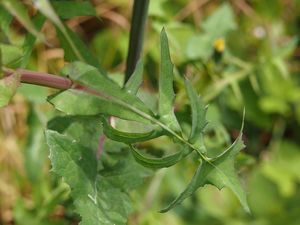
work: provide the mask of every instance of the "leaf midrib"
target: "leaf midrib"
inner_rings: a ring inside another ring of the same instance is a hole
[[[199,149],[197,149],[194,145],[189,142],[166,125],[157,119],[146,113],[135,107],[120,99],[116,97],[111,95],[107,95],[107,94],[89,87],[87,87],[86,91],[90,94],[98,95],[98,97],[102,97],[105,99],[113,102],[128,109],[146,119],[159,126],[171,134],[180,141],[194,150],[198,153],[203,160],[211,164],[211,158],[207,157],[201,153]]]

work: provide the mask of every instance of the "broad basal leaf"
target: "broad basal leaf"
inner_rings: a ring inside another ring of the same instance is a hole
[[[125,225],[129,214],[132,210],[131,203],[128,192],[140,185],[143,181],[145,177],[150,175],[151,171],[142,167],[135,162],[128,151],[114,150],[112,156],[109,157],[110,151],[112,151],[111,146],[102,150],[101,160],[97,165],[96,153],[99,147],[99,138],[102,134],[102,130],[99,118],[95,117],[84,117],[74,116],[72,117],[59,117],[55,118],[49,122],[48,127],[57,131],[50,130],[46,131],[46,137],[47,143],[50,148],[50,158],[52,163],[53,171],[63,178],[63,180],[71,187],[71,196],[74,202],[76,212],[81,216],[82,220],[81,225],[102,224],[115,225]],[[110,160],[102,160],[105,158],[110,158]],[[111,159],[119,154],[114,160]],[[113,163],[108,162],[113,161]]]
[[[160,120],[177,132],[181,131],[181,129],[174,113],[174,106],[173,106],[175,94],[173,88],[173,65],[171,61],[169,49],[168,39],[164,28],[161,33],[161,65],[159,83],[159,110]]]
[[[53,130],[70,137],[77,143],[87,148],[93,149],[94,152],[96,152],[99,146],[99,137],[103,134],[102,130],[101,121],[98,116],[59,116],[61,117],[56,117],[50,120],[47,125],[47,129]]]
[[[101,170],[101,176],[103,176],[106,180],[110,182],[111,186],[118,187],[122,190],[128,192],[138,187],[142,184],[143,184],[145,178],[153,174],[151,170],[148,169],[137,163],[131,155],[123,155],[123,159],[119,160],[115,165],[108,167],[107,167],[103,170]]]
[[[193,194],[198,188],[202,187],[207,184],[211,184],[215,186],[220,189],[224,187],[229,187],[238,198],[245,210],[248,212],[250,211],[247,203],[246,194],[243,189],[238,179],[238,175],[235,171],[234,166],[235,158],[239,151],[244,148],[244,144],[242,140],[242,134],[241,132],[236,141],[221,155],[215,159],[210,161],[202,161],[192,179],[187,188],[168,206],[160,212],[166,212],[182,202],[185,199]]]
[[[18,86],[20,82],[20,78],[19,74],[15,73],[7,77],[0,79],[0,107],[6,106],[9,102],[15,93]]]
[[[189,137],[189,141],[198,149],[200,149],[202,153],[206,152],[203,141],[203,131],[205,127],[207,124],[206,117],[207,107],[205,107],[199,96],[197,94],[188,80],[185,80],[185,85],[188,96],[190,100],[190,102],[192,113],[192,125],[191,132]]]
[[[53,131],[47,130],[46,135],[47,143],[50,148],[50,156],[53,172],[63,177],[65,181],[71,188],[71,195],[74,200],[76,211],[81,215],[82,219],[81,225],[102,224],[116,224],[121,225],[126,224],[127,217],[131,210],[129,198],[126,193],[122,192],[120,188],[112,186],[109,181],[100,175],[97,175],[97,162],[93,151],[78,144],[73,142],[73,140],[66,136]]]

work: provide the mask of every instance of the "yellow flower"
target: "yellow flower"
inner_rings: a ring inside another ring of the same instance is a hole
[[[219,39],[215,39],[213,44],[215,51],[220,52],[220,53],[224,52],[225,48],[225,40],[222,38],[217,38]]]

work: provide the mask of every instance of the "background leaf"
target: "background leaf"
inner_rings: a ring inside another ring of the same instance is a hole
[[[0,27],[3,32],[7,35],[9,31],[9,26],[13,18],[13,17],[1,4],[0,7]]]
[[[0,107],[6,106],[14,95],[18,86],[19,86],[19,75],[15,73],[7,77],[2,78],[0,81]]]
[[[61,46],[64,50],[65,54],[64,56],[66,60],[72,62],[80,60],[85,62],[96,67],[103,73],[105,73],[103,69],[101,67],[97,59],[93,55],[82,40],[72,31],[67,27],[65,27],[65,31],[71,39],[77,50],[74,50],[74,49],[66,37],[66,35],[58,29],[57,32],[58,37],[60,41]],[[79,58],[78,54],[79,52],[80,56]]]
[[[21,62],[22,60],[20,67],[22,68],[26,68],[27,64],[28,65],[33,48],[37,38],[33,35],[31,34],[27,34],[25,38],[24,42],[22,46],[23,50],[23,56]],[[40,30],[44,24],[44,23],[46,19],[42,14],[39,13],[32,18],[32,22],[35,26],[37,30]]]
[[[38,32],[31,20],[27,12],[27,10],[23,4],[17,0],[2,0],[0,3],[13,15],[17,18],[20,23],[31,33],[37,37],[42,40],[44,40],[44,38],[42,34]]]
[[[52,4],[55,11],[60,18],[65,19],[69,19],[78,16],[97,16],[96,11],[93,5],[88,1],[83,1],[79,2],[73,1],[57,0],[55,1],[51,1],[51,5]]]

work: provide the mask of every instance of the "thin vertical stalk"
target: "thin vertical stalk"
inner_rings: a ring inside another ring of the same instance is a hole
[[[131,27],[130,33],[129,46],[127,58],[127,62],[125,74],[125,83],[129,79],[134,70],[138,60],[139,60],[141,53],[143,45],[143,41],[145,29],[145,26],[147,18],[149,2],[149,0],[134,0],[133,10],[132,14]]]

